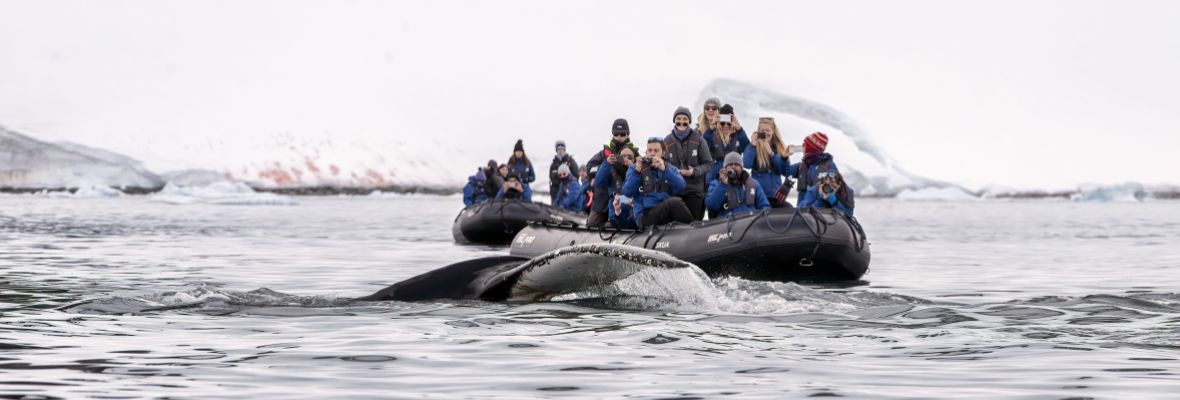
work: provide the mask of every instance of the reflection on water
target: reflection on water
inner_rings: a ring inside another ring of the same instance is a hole
[[[459,260],[500,253],[498,248],[455,246],[448,227],[459,202],[452,198],[301,198],[297,207],[164,205],[139,198],[73,200],[0,196],[0,397],[248,397],[252,398],[465,397],[772,397],[840,396],[870,398],[1167,398],[1180,388],[1177,358],[1180,334],[1179,202],[1101,205],[1051,202],[981,203],[909,203],[865,200],[858,211],[873,244],[874,260],[864,286],[814,286],[729,279],[641,277],[600,292],[549,303],[509,304],[478,302],[403,303],[350,301],[395,281]]]

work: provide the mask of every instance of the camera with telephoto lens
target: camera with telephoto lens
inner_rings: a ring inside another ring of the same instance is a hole
[[[819,190],[823,193],[834,193],[834,187],[830,184],[822,184]]]
[[[733,181],[737,180],[739,176],[739,172],[731,169],[727,169],[725,172],[726,174],[727,180],[732,183]]]

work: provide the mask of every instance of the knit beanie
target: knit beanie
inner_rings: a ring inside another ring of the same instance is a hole
[[[682,107],[678,107],[674,113],[674,116],[673,120],[675,120],[675,117],[682,114],[684,115],[691,121],[692,118],[690,110],[688,108],[681,106]]]
[[[518,139],[515,144],[514,147],[513,151],[523,151],[523,141],[520,139]]]
[[[804,154],[821,153],[825,151],[828,140],[828,136],[821,132],[814,132],[805,138],[804,143]]]
[[[559,167],[558,166],[557,172],[559,175],[563,173],[568,174],[566,175],[570,174],[570,169],[567,164],[562,163]]]
[[[721,104],[719,99],[715,97],[710,97],[712,98],[707,99],[704,104],[706,107],[711,105],[719,107]]]
[[[743,158],[741,154],[734,152],[729,152],[724,158],[724,162],[723,166],[728,166],[732,164],[736,164],[741,165],[743,164]]]

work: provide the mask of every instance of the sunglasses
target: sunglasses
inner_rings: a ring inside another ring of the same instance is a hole
[[[732,124],[728,122],[720,122],[720,125],[723,126],[729,126]]]
[[[714,111],[719,109],[718,107],[714,106],[706,106],[704,109],[707,111]]]
[[[832,171],[826,171],[818,174],[817,177],[818,179],[831,178],[835,178],[837,175],[837,173]]]
[[[628,137],[629,135],[629,133],[624,132],[622,133],[613,133],[613,136],[616,137]]]

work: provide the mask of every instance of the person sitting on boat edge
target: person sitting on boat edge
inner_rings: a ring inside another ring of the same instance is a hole
[[[731,151],[742,155],[750,144],[748,135],[734,113],[733,106],[726,104],[720,107],[717,115],[717,119],[708,130],[703,130],[703,136],[711,150],[714,160],[720,160]],[[719,172],[723,167],[722,163],[715,162],[706,177],[706,188],[718,177]]]
[[[772,208],[782,208],[788,206],[786,199],[791,187],[784,184],[783,178],[789,166],[789,149],[782,137],[774,119],[770,117],[763,117],[759,119],[757,130],[754,134],[753,142],[748,146],[743,156],[743,165],[752,171],[751,175],[759,184],[768,197]]]
[[[638,152],[636,145],[630,139],[630,131],[628,121],[622,117],[613,121],[611,130],[612,139],[605,144],[601,150],[591,157],[587,164],[587,169],[592,170],[598,168],[601,173],[603,165],[614,165],[619,161],[617,156],[623,148],[630,148]],[[591,199],[590,213],[587,222],[587,227],[600,227],[608,221],[607,210],[609,203],[609,196],[600,190],[602,189],[595,186]]]
[[[490,197],[487,192],[486,184],[487,178],[486,167],[480,167],[477,172],[468,178],[468,181],[463,190],[463,200],[465,207],[467,207],[487,201]]]
[[[827,135],[817,131],[806,137],[804,141],[804,156],[802,162],[790,164],[786,172],[787,176],[796,178],[796,190],[798,194],[798,200],[797,204],[801,204],[806,193],[815,186],[818,181],[817,175],[821,166],[826,170],[834,170],[839,173],[838,167],[829,153],[825,152],[828,141]]]
[[[622,194],[618,194],[612,199],[608,214],[608,221],[615,227],[621,229],[635,230],[639,229],[634,218],[633,204],[634,200]]]
[[[579,176],[579,167],[572,155],[567,153],[566,144],[562,139],[555,142],[555,155],[549,169],[550,189],[550,200],[552,204],[556,204],[557,193],[559,188],[558,168],[562,165],[566,165],[571,176]]]
[[[628,169],[622,190],[622,194],[634,200],[633,209],[634,219],[641,229],[655,225],[660,225],[672,222],[692,223],[695,219],[682,199],[676,196],[685,190],[685,181],[680,171],[665,159],[666,146],[665,141],[658,137],[651,137],[647,143],[647,155]],[[599,175],[605,172],[599,170]]]
[[[579,187],[577,204],[579,205],[576,211],[583,214],[588,214],[589,208],[590,197],[593,190],[593,174],[595,173],[584,166],[579,171]]]
[[[578,202],[580,187],[579,181],[573,178],[567,165],[563,164],[558,167],[556,181],[558,184],[555,197],[551,206],[571,211],[580,211],[580,206]]]
[[[833,208],[851,217],[854,212],[854,190],[846,185],[838,170],[822,168],[817,174],[818,184],[810,188],[804,195],[803,200],[799,203],[799,207]]]
[[[735,213],[747,212],[770,208],[770,204],[761,186],[742,168],[742,156],[735,152],[731,152],[724,157],[725,168],[719,173],[719,178],[710,185],[706,199],[706,205],[711,212],[716,212],[718,216],[723,217]]]
[[[690,127],[691,113],[687,107],[679,107],[674,111],[672,131],[664,138],[666,149],[666,156],[669,163],[678,170],[686,184],[684,190],[678,195],[689,209],[694,219],[698,221],[703,220],[705,213],[704,199],[705,191],[705,176],[711,168],[714,162],[709,148],[699,131]]]
[[[527,202],[532,202],[531,197],[532,193],[530,185],[536,178],[533,165],[523,149],[523,141],[519,139],[515,142],[513,153],[507,163],[509,170],[509,174],[517,176],[518,180],[523,187],[522,199]]]
[[[509,174],[497,194],[495,198],[499,200],[505,199],[514,200],[523,200],[527,202],[526,198],[526,194],[530,195],[528,186],[521,183],[520,179],[514,174]]]
[[[615,155],[617,159],[615,164],[607,164],[603,167],[599,169],[599,173],[595,175],[594,184],[596,189],[594,193],[600,193],[607,198],[608,207],[607,218],[607,222],[611,221],[611,216],[616,198],[621,192],[630,167],[635,164],[637,152],[633,149],[628,147],[624,147]],[[632,217],[626,217],[632,220],[632,224],[634,222]],[[631,210],[630,205],[626,209]]]

